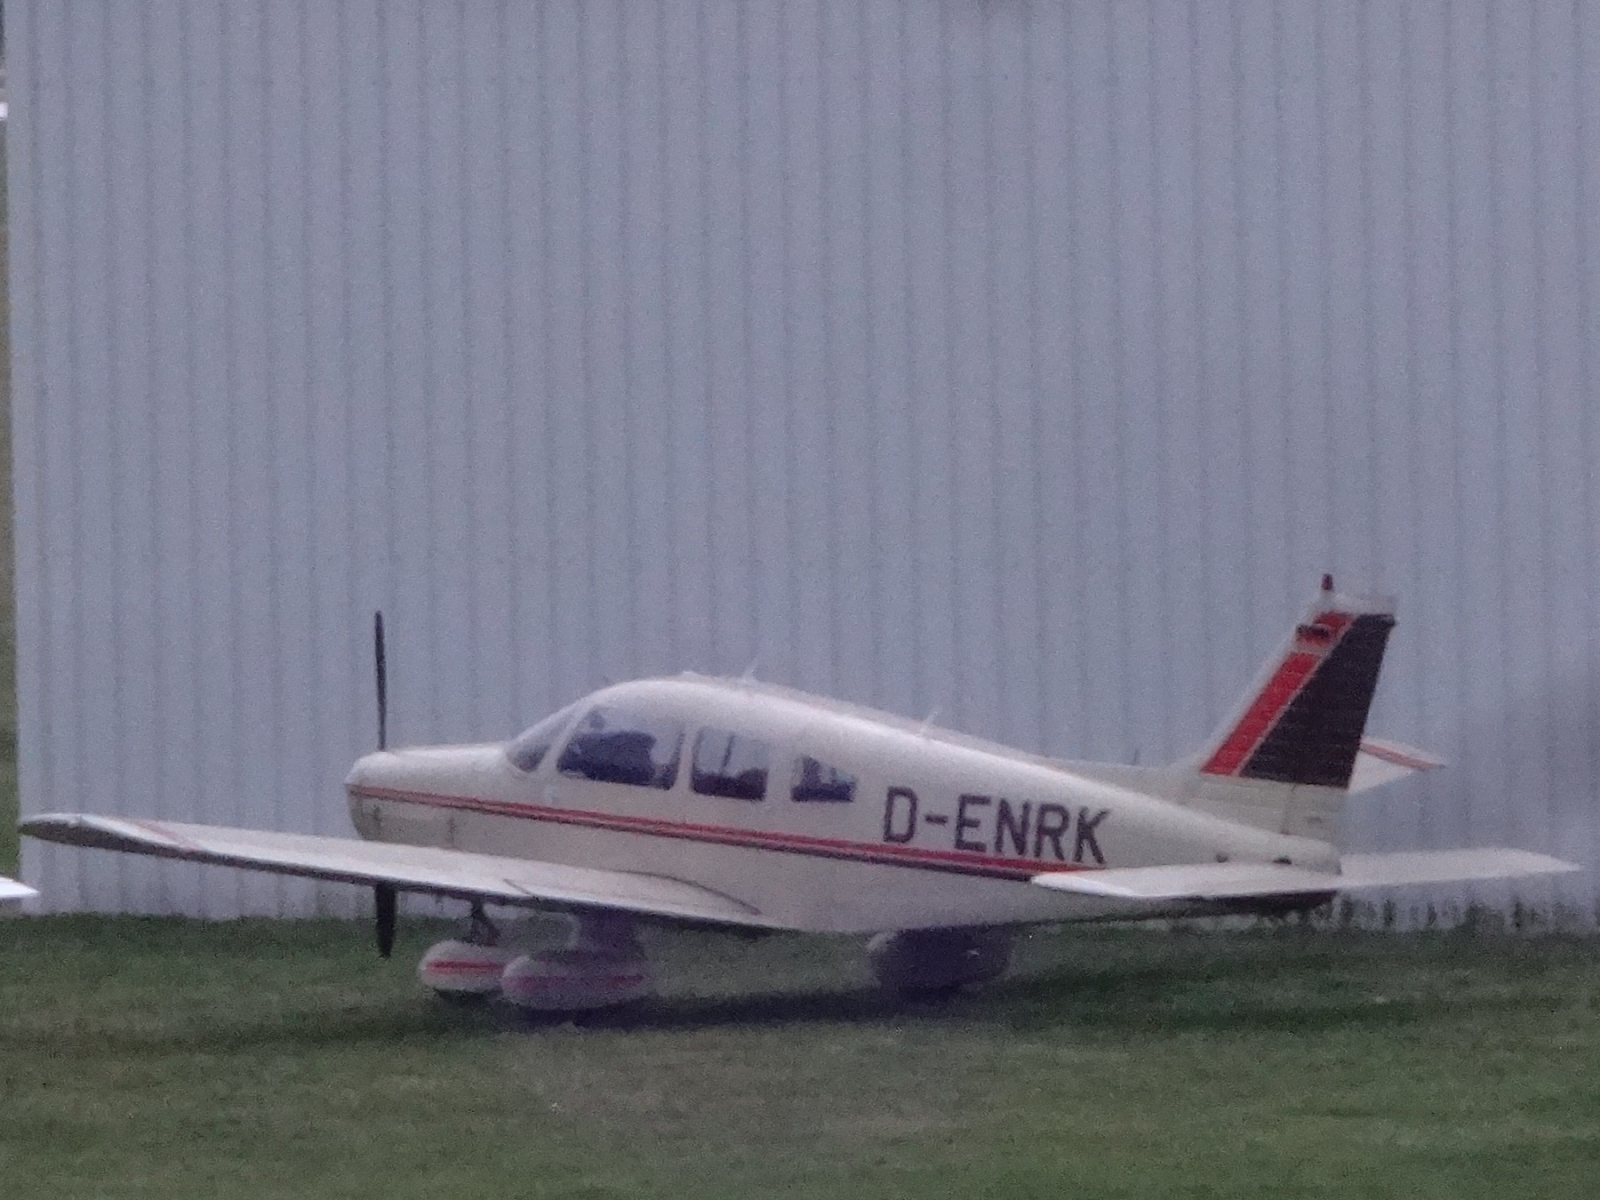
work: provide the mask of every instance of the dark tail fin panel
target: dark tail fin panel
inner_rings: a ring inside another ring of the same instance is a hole
[[[1390,605],[1335,595],[1328,586],[1303,623],[1297,626],[1240,712],[1224,729],[1200,767],[1201,774],[1342,789],[1348,787],[1394,618]]]

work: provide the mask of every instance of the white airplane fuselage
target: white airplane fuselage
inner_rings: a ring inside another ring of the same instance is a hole
[[[1039,873],[1189,862],[1288,862],[1318,870],[1338,870],[1339,855],[1332,843],[1253,827],[1083,773],[1094,768],[1039,757],[886,714],[769,685],[688,675],[626,683],[601,690],[569,709],[551,747],[532,771],[514,765],[506,743],[384,751],[361,758],[345,781],[354,825],[363,838],[667,877],[698,885],[743,903],[776,925],[808,931],[849,933],[1127,916],[1128,903],[1029,886]],[[646,719],[679,738],[669,771],[647,783],[606,781],[563,767],[563,745],[596,710]],[[765,771],[758,797],[715,794],[696,765],[707,743],[716,751],[730,734],[764,750]],[[805,759],[852,780],[821,799],[796,799]],[[1158,910],[1178,915],[1224,910],[1191,901]]]

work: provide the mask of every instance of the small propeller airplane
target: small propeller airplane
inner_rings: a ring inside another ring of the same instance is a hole
[[[380,954],[391,953],[400,891],[458,899],[471,905],[468,929],[428,950],[418,969],[424,983],[446,997],[499,995],[531,1010],[581,1010],[631,1001],[651,991],[652,973],[636,934],[641,923],[868,934],[868,960],[880,982],[898,992],[939,992],[994,979],[1006,969],[1018,929],[1060,921],[1287,913],[1319,906],[1339,892],[1399,885],[1506,878],[1578,869],[1552,857],[1506,848],[1341,855],[1336,836],[1346,796],[1442,763],[1408,746],[1362,736],[1394,616],[1391,602],[1336,593],[1326,576],[1319,595],[1207,746],[1173,766],[1128,766],[1055,760],[851,704],[764,683],[687,674],[606,686],[506,742],[388,750],[382,614],[375,621],[380,749],[357,760],[345,783],[358,840],[83,814],[44,814],[21,822],[22,833],[49,841],[372,886]],[[559,909],[571,915],[571,938],[563,947],[529,952],[504,944],[484,905]]]

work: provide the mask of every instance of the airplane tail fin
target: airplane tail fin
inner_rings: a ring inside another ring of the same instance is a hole
[[[1179,769],[1190,779],[1185,790],[1196,805],[1227,810],[1229,816],[1283,832],[1332,839],[1339,810],[1360,758],[1372,755],[1363,749],[1363,733],[1394,618],[1392,600],[1335,593],[1331,577],[1325,576],[1319,595],[1210,742]],[[1431,758],[1417,766],[1437,765]]]
[[[1267,665],[1239,707],[1219,729],[1200,760],[1199,771],[1206,776],[1347,788],[1352,774],[1390,631],[1395,624],[1392,602],[1340,595],[1333,591],[1331,577],[1324,576],[1322,592]]]

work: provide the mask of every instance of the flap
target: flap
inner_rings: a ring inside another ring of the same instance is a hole
[[[22,833],[46,841],[365,885],[389,884],[400,890],[514,905],[612,909],[659,917],[770,928],[753,907],[711,890],[670,878],[425,847],[331,837],[81,814],[47,814],[26,819],[18,826]]]

